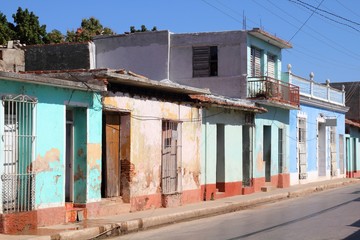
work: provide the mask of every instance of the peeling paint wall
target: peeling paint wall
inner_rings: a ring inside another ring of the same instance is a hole
[[[84,148],[79,149],[75,153],[84,157],[85,163],[85,167],[81,166],[74,179],[81,179],[86,177],[81,186],[85,191],[82,201],[91,201],[100,200],[100,189],[101,179],[99,169],[101,169],[101,148],[100,153],[95,150],[100,148],[95,145],[101,145],[101,104],[99,96],[94,93],[69,89],[11,81],[4,79],[0,79],[0,96],[10,94],[16,95],[25,94],[38,99],[36,107],[36,134],[35,157],[31,167],[36,172],[35,195],[35,208],[41,208],[63,206],[65,199],[65,119],[66,106],[79,107],[85,110],[79,115],[83,118],[83,129],[85,138],[82,139]],[[3,106],[0,109],[0,135],[4,135],[4,119]],[[0,175],[3,171],[3,142],[0,140]]]
[[[137,97],[130,97],[121,93],[111,94],[104,98],[104,107],[117,108],[121,111],[130,111],[130,133],[131,149],[130,158],[131,162],[130,181],[130,191],[131,197],[152,195],[161,193],[161,170],[162,148],[162,120],[172,120],[182,122],[182,145],[181,154],[182,164],[181,168],[182,178],[182,191],[200,189],[200,156],[201,132],[201,125],[199,109],[190,106],[153,99],[148,99]]]

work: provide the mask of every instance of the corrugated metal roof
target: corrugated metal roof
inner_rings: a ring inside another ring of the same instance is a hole
[[[250,101],[242,99],[229,98],[222,96],[211,95],[205,94],[207,95],[189,95],[191,99],[196,100],[197,100],[202,103],[214,105],[219,106],[229,107],[235,109],[246,111],[256,112],[261,113],[268,112],[265,108],[258,106],[254,103]]]
[[[116,83],[125,85],[130,86],[161,90],[169,92],[187,94],[210,94],[210,90],[208,89],[197,88],[178,84],[170,81],[171,80],[163,81],[151,80],[144,76],[122,69],[117,70],[104,68],[102,69],[88,69],[66,70],[58,70],[38,71],[24,72],[28,73],[74,81],[74,80],[87,82],[91,83],[104,82],[105,84],[112,83]]]
[[[356,127],[360,128],[360,120],[355,120],[345,119],[345,124]]]

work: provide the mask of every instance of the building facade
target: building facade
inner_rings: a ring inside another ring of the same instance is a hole
[[[340,177],[345,177],[346,166],[345,165],[345,113],[349,110],[345,105],[345,93],[344,89],[340,90],[331,87],[329,81],[325,84],[316,83],[313,78],[313,74],[310,74],[310,79],[306,79],[295,75],[291,72],[291,67],[289,67],[289,72],[285,73],[291,83],[300,87],[300,109],[291,111],[290,116],[290,131],[289,135],[290,143],[290,163],[291,185],[302,183],[306,183]]]
[[[91,84],[87,85],[57,79],[45,78],[28,74],[7,73],[0,72],[0,93],[1,97],[0,114],[0,129],[1,139],[0,143],[1,161],[0,165],[2,198],[0,208],[2,216],[2,231],[8,233],[20,231],[25,228],[62,223],[69,221],[72,213],[66,203],[82,206],[84,204],[101,200],[100,188],[101,184],[101,129],[101,120],[102,106],[99,92],[105,90],[104,86]],[[80,214],[86,214],[85,208]],[[90,86],[93,91],[88,91]]]

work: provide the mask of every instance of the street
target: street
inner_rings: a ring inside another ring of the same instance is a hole
[[[360,184],[350,186],[322,192],[303,197],[282,201],[243,211],[186,222],[179,223],[164,227],[117,237],[112,239],[128,240],[147,239],[169,239],[174,240],[179,239],[221,239],[225,240],[246,239],[302,239],[360,239]]]

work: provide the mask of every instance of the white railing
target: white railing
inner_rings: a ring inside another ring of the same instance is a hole
[[[300,96],[305,96],[324,101],[339,105],[345,106],[345,92],[344,90],[340,90],[333,88],[330,86],[330,82],[327,80],[326,84],[323,84],[317,83],[310,79],[306,79],[295,75],[290,73],[289,75],[291,83],[297,86],[299,86],[300,90]]]

